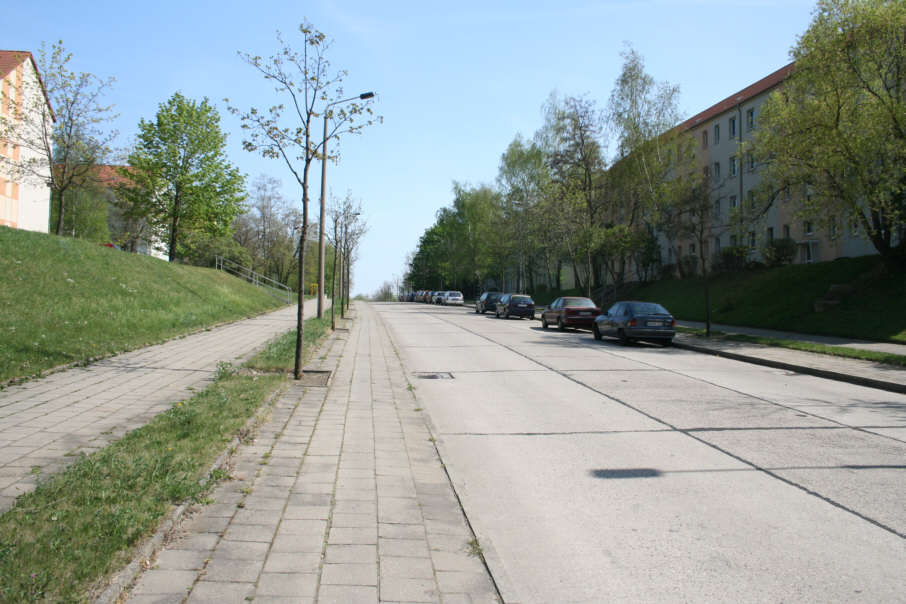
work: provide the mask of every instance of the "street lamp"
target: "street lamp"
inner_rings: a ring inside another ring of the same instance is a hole
[[[374,92],[369,91],[353,97],[332,102],[326,105],[324,111],[324,131],[322,145],[322,172],[320,202],[319,235],[319,261],[318,284],[317,318],[322,318],[323,314],[325,275],[325,230],[324,226],[325,216],[326,174],[329,108],[335,105],[354,100],[365,100],[375,97]]]

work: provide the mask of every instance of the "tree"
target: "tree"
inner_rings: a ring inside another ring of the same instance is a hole
[[[754,149],[764,166],[764,177],[777,191],[795,185],[801,190],[807,187],[809,192],[800,202],[800,212],[821,224],[839,217],[860,225],[889,268],[902,269],[906,263],[906,172],[902,169],[906,162],[906,3],[886,0],[819,0],[810,26],[790,52],[796,63],[789,78],[762,106]]]
[[[115,118],[111,106],[102,105],[101,98],[114,81],[111,77],[105,80],[86,72],[77,73],[70,70],[69,64],[72,58],[60,41],[51,45],[50,51],[42,43],[39,53],[38,66],[42,74],[44,90],[38,85],[33,89],[4,92],[2,101],[11,103],[14,112],[22,116],[22,120],[0,120],[0,138],[24,150],[21,161],[0,153],[0,163],[10,172],[21,178],[39,179],[47,184],[54,201],[55,233],[63,236],[69,191],[73,188],[91,185],[96,165],[102,162],[110,151],[110,142],[117,136],[115,131],[103,132],[101,125]],[[47,109],[44,94],[52,108],[52,112]],[[17,107],[20,98],[27,106]]]
[[[222,235],[228,231],[234,219],[242,211],[244,176],[227,161],[225,151],[226,135],[221,131],[219,114],[206,97],[199,103],[176,92],[167,102],[160,104],[154,121],[140,120],[138,140],[128,159],[130,169],[121,172],[130,182],[120,189],[120,197],[130,214],[145,217],[158,237],[167,244],[169,261],[185,254],[180,248],[182,233],[197,230],[212,236]]]
[[[316,121],[330,104],[343,99],[342,83],[347,73],[343,70],[332,72],[326,53],[331,45],[326,36],[306,21],[298,27],[303,40],[301,50],[293,50],[278,31],[279,52],[267,59],[239,51],[239,56],[262,75],[267,82],[273,83],[275,92],[286,100],[289,106],[280,103],[262,111],[253,107],[246,111],[230,106],[229,110],[240,118],[247,137],[242,144],[247,151],[259,153],[266,158],[282,159],[302,190],[302,220],[299,236],[297,335],[294,373],[295,379],[301,379],[302,365],[304,295],[303,291],[306,247],[303,243],[308,234],[309,170],[312,162],[321,157],[325,141],[314,138]],[[373,123],[370,103],[353,103],[345,104],[336,110],[327,138],[338,138],[341,134],[358,132],[364,127]]]
[[[543,213],[551,222],[551,229],[557,232],[561,247],[559,256],[565,255],[572,263],[575,280],[578,287],[582,288],[581,266],[586,274],[585,287],[590,295],[591,288],[598,285],[600,276],[597,253],[601,242],[597,228],[604,191],[606,186],[603,117],[593,101],[578,97],[567,97],[561,101],[553,93],[544,105],[545,123],[535,135],[535,142],[542,150],[547,161],[550,178],[549,185],[544,188]]]
[[[249,250],[253,269],[281,283],[288,283],[292,274],[296,273],[294,230],[301,221],[301,213],[289,203],[281,193],[281,180],[260,174],[252,183],[247,196],[248,211],[236,218],[233,229],[235,239],[244,247]]]

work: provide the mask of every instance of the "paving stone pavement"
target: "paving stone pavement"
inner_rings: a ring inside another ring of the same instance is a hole
[[[365,305],[358,304],[358,318],[349,332],[338,331],[325,345],[312,369],[334,371],[329,387],[303,387],[295,383],[274,402],[270,420],[261,426],[253,443],[238,448],[231,480],[216,488],[212,504],[199,507],[184,522],[130,592],[128,602],[285,602],[349,604],[387,602],[499,603],[500,599],[481,558],[468,553],[473,536],[432,442],[430,432],[410,390],[403,369],[380,318]]]
[[[76,367],[0,391],[0,512],[10,509],[18,496],[34,489],[39,477],[58,471],[83,452],[90,453],[148,422],[152,417],[207,386],[214,376],[219,361],[240,363],[273,337],[295,327],[296,306],[287,308],[109,358],[84,367]],[[316,308],[314,303],[305,306],[306,317],[314,316]]]

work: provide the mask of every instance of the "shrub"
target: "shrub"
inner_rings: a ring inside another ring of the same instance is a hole
[[[797,246],[794,240],[790,238],[779,238],[768,242],[762,249],[762,255],[767,266],[771,267],[775,267],[791,263],[795,256]]]
[[[738,272],[743,270],[746,265],[746,259],[750,250],[745,246],[729,246],[721,249],[719,255],[719,260],[716,268],[718,271],[729,272]]]

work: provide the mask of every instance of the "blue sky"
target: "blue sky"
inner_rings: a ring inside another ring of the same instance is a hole
[[[374,108],[385,122],[340,142],[341,163],[328,165],[328,191],[341,198],[348,191],[361,202],[370,229],[362,243],[354,277],[354,292],[369,294],[405,270],[405,258],[441,207],[450,204],[452,181],[475,184],[495,182],[500,156],[518,132],[529,138],[542,124],[541,107],[553,90],[562,95],[586,95],[604,107],[621,66],[624,43],[629,42],[645,59],[647,71],[657,80],[679,84],[685,117],[691,116],[788,63],[788,51],[808,25],[815,2],[802,0],[617,0],[593,2],[461,2],[260,1],[254,2],[192,0],[144,2],[43,0],[39,2],[5,2],[2,10],[6,25],[0,48],[37,51],[41,43],[61,40],[73,56],[73,68],[117,79],[107,98],[120,115],[113,126],[120,132],[118,145],[125,148],[133,140],[139,119],[153,117],[159,105],[177,91],[196,99],[206,96],[218,104],[229,139],[229,157],[251,180],[263,173],[283,180],[286,197],[301,201],[301,193],[283,164],[242,151],[239,122],[226,112],[224,97],[240,107],[266,107],[279,102],[271,87],[236,56],[239,50],[267,57],[277,51],[275,32],[281,30],[288,41],[300,40],[297,26],[306,19],[334,41],[328,57],[334,67],[348,70],[344,88],[348,96],[373,89],[378,95]],[[319,196],[320,166],[313,165],[311,198]]]

